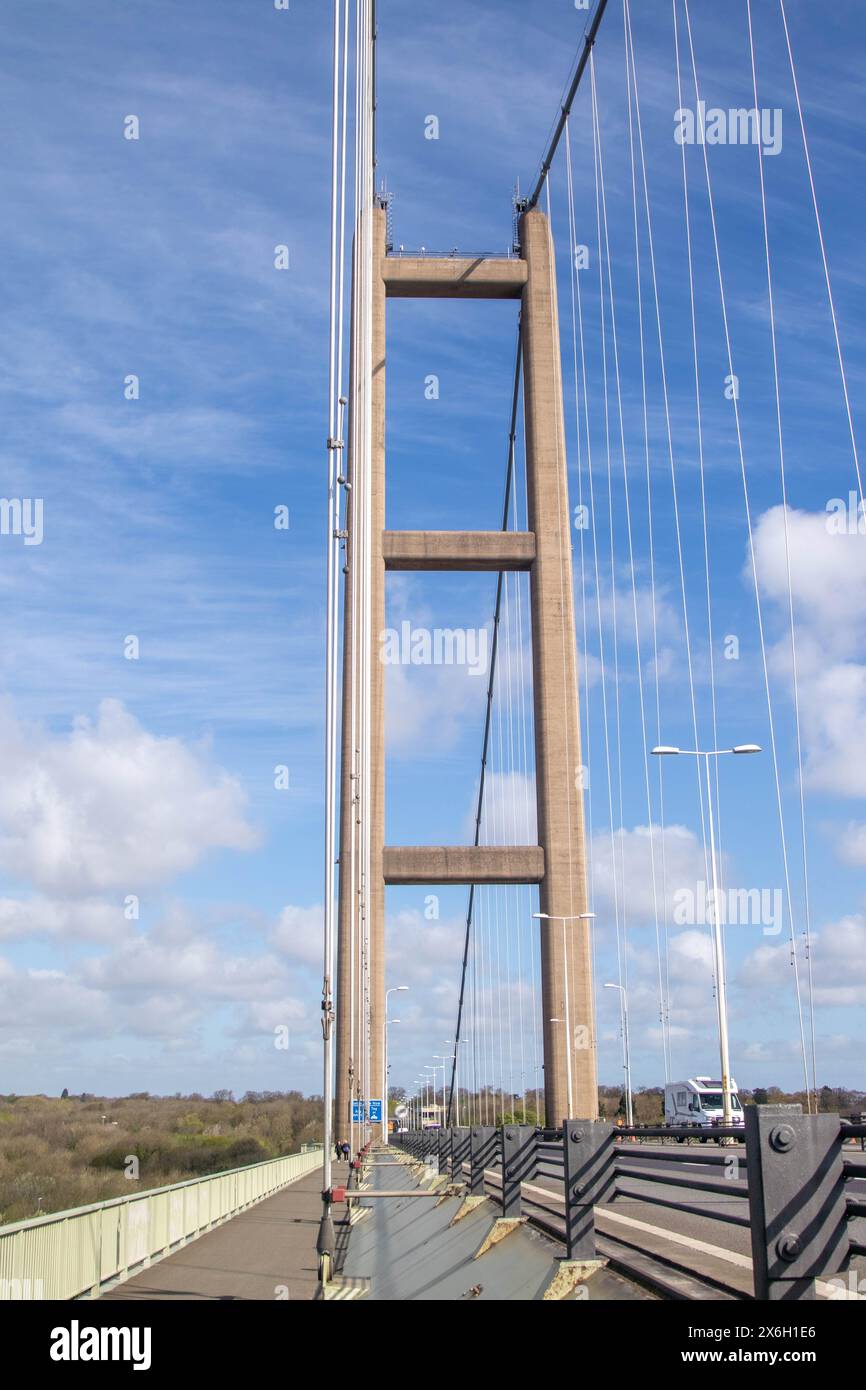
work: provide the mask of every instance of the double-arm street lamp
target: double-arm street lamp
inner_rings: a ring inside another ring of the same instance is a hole
[[[438,1070],[437,1066],[430,1067],[429,1065],[425,1065],[423,1069],[426,1075],[426,1082],[428,1101],[428,1109],[435,1113],[436,1101],[436,1074]]]
[[[627,992],[624,986],[607,981],[603,987],[621,991],[621,1011],[624,1047],[624,1065],[626,1092],[626,1124],[630,1127],[634,1124],[630,1058],[630,1052],[628,1022],[628,1009]]]
[[[726,989],[719,907],[718,876],[710,767],[710,759],[728,754],[743,755],[759,753],[762,749],[756,744],[742,744],[732,748],[712,750],[693,750],[661,745],[652,749],[653,754],[663,756],[685,755],[703,758],[705,767],[711,850],[713,905],[713,943],[716,980],[723,1107],[723,1124],[730,1127],[732,1116]]]
[[[455,1055],[434,1054],[434,1056],[441,1065],[443,1077],[442,1096],[442,1127],[445,1128],[446,1112],[446,1063],[455,1061]]]
[[[388,1031],[389,1023],[397,1023],[401,1020],[388,1018],[388,999],[392,993],[407,991],[409,986],[390,987],[386,992],[385,999],[385,1015],[383,1025],[383,1054],[382,1117],[383,1137],[384,1143],[388,1144]]]

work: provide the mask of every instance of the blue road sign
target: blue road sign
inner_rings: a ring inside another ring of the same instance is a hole
[[[352,1119],[353,1123],[363,1123],[365,1119],[364,1108],[364,1101],[354,1100],[352,1106]]]
[[[369,1118],[371,1123],[381,1123],[382,1119],[382,1103],[381,1099],[370,1099],[369,1104]]]

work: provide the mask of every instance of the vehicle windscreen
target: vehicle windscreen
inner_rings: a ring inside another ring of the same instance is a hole
[[[706,1110],[717,1109],[723,1109],[723,1095],[721,1091],[701,1091],[700,1096],[702,1108]],[[738,1111],[742,1109],[737,1095],[731,1094],[731,1106],[733,1111]]]

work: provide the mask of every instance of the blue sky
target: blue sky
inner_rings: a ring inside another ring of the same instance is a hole
[[[324,440],[326,421],[330,14],[309,0],[18,8],[4,35],[0,296],[3,496],[44,498],[44,543],[0,536],[0,1091],[317,1089],[320,1085]],[[782,108],[782,152],[765,160],[777,319],[805,758],[819,1082],[864,1086],[866,762],[857,728],[866,712],[862,537],[830,537],[825,504],[856,485],[813,215],[776,0],[753,5],[761,104]],[[586,17],[569,2],[379,4],[379,172],[393,196],[394,241],[408,248],[506,251],[515,181],[525,190],[535,171]],[[499,526],[516,321],[514,306],[395,303],[389,312],[388,524],[395,527]],[[802,883],[776,433],[757,159],[753,146],[709,150],[756,537],[798,932]],[[677,107],[670,5],[632,5],[702,739],[710,738],[706,613]],[[701,152],[688,148],[711,544],[719,739],[767,744],[767,715]],[[865,371],[857,328],[864,321],[862,112],[866,25],[856,4],[787,3],[856,425]],[[389,689],[389,839],[396,843],[466,840],[478,767],[485,682],[446,669],[395,671]],[[596,56],[627,455],[633,478],[635,573],[647,699],[655,700],[622,4],[612,0]],[[616,413],[612,484],[623,772],[620,890],[631,906],[627,927],[633,1070],[639,1084],[661,1079],[642,742]],[[464,894],[442,891],[439,919],[426,918],[421,891],[389,892],[389,984],[410,983],[392,1045],[393,1080],[408,1085],[453,1029]],[[797,1084],[800,1072],[786,914],[779,936],[732,928],[727,937],[734,1075],[742,1084]],[[647,333],[657,615],[664,660],[659,692],[664,741],[691,744],[668,452],[655,339]],[[612,608],[589,89],[571,121],[578,241],[591,247],[582,282],[604,639],[612,654]],[[725,882],[771,890],[783,883],[771,761],[763,756],[725,767],[720,790]],[[669,934],[674,1072],[713,1069],[713,1003],[705,931]],[[752,105],[745,4],[691,7],[702,98],[724,109]],[[590,623],[587,761],[590,769],[598,979],[616,978],[597,632]],[[395,579],[388,612],[418,625],[480,627],[491,621],[494,586],[490,576]],[[676,887],[704,875],[693,771],[684,763],[665,768],[666,840]],[[559,270],[572,503],[588,485],[574,409],[565,163],[550,181]],[[502,899],[503,979],[488,984],[532,1012],[517,963],[531,960],[530,893]],[[600,1078],[619,1079],[618,1018],[612,992],[600,991]],[[719,639],[734,634],[740,659],[724,661]],[[290,247],[290,269],[274,270],[274,245]],[[644,312],[654,312],[643,238]],[[288,1053],[273,1048],[273,1028],[289,1026]],[[289,767],[289,790],[274,789],[274,766]],[[140,399],[124,399],[124,378],[140,377]],[[289,507],[290,529],[273,528],[274,507]],[[140,139],[123,139],[127,116],[140,118]],[[439,140],[425,140],[425,118],[439,117]],[[139,638],[139,659],[124,658],[124,639]]]

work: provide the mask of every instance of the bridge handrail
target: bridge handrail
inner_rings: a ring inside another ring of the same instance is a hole
[[[694,1123],[687,1123],[682,1125],[650,1125],[616,1126],[613,1131],[615,1140],[623,1137],[636,1139],[653,1138],[665,1139],[676,1138],[704,1138],[708,1139],[731,1138],[743,1141],[744,1135],[743,1128],[738,1126],[724,1126],[720,1124],[705,1126]]]
[[[97,1294],[105,1284],[124,1279],[136,1266],[144,1267],[322,1165],[323,1151],[287,1155],[95,1203],[0,1226],[0,1301],[25,1298],[66,1300]]]

